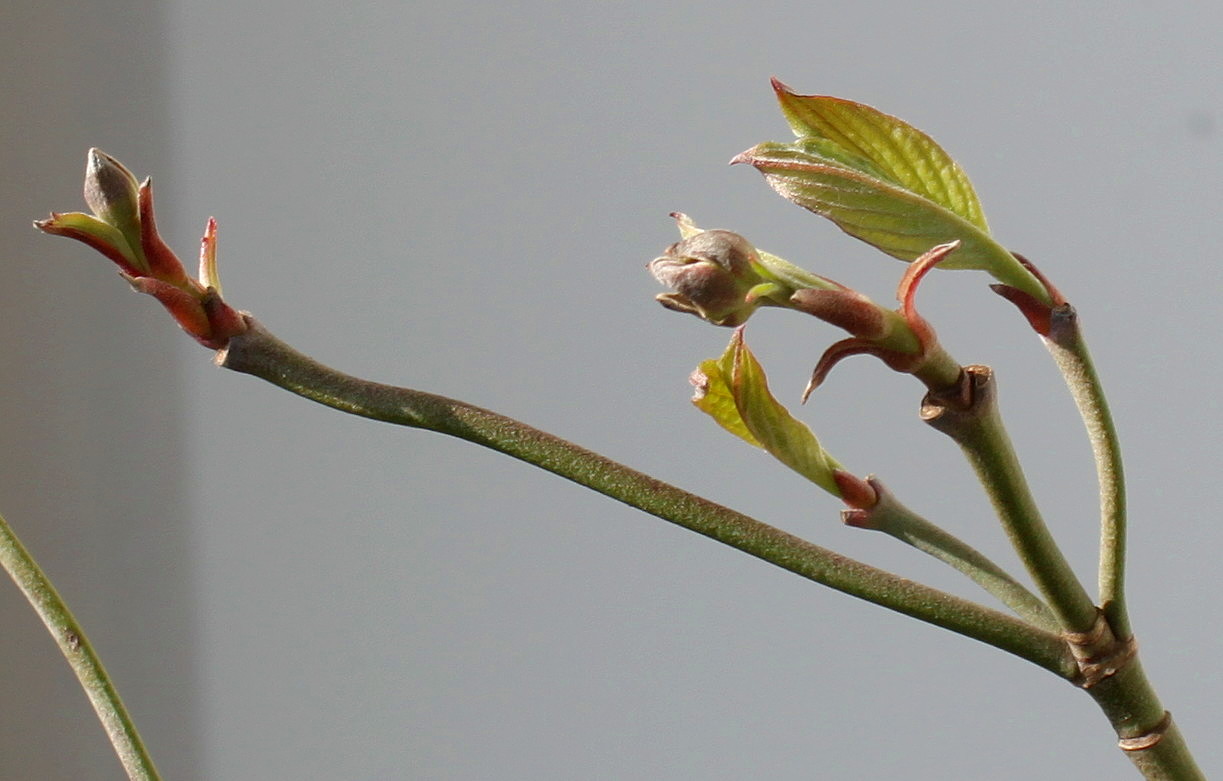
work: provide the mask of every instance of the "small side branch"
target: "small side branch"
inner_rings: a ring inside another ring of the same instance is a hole
[[[867,510],[851,509],[842,511],[842,517],[847,525],[880,531],[939,560],[968,577],[1022,618],[1036,626],[1054,633],[1059,631],[1057,621],[1045,603],[1002,568],[979,551],[935,524],[917,514],[904,505],[876,478],[867,479],[879,500]]]
[[[1062,373],[1086,427],[1096,466],[1099,486],[1101,519],[1099,573],[1100,602],[1114,632],[1120,639],[1132,634],[1125,599],[1124,584],[1126,545],[1126,499],[1123,466],[1118,437],[1105,395],[1081,332],[1075,309],[1067,304],[1052,310],[1048,337],[1043,337],[1047,347]]]
[[[1063,628],[1072,632],[1089,632],[1097,619],[1096,608],[1051,535],[1035,503],[998,411],[995,384],[991,370],[984,366],[965,367],[964,382],[970,384],[966,392],[950,396],[927,394],[921,409],[921,417],[935,429],[949,436],[961,447],[987,493],[1016,551]]]

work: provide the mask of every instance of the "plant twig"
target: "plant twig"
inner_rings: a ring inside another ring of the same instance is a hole
[[[881,531],[941,561],[965,575],[1024,619],[1044,630],[1055,633],[1060,631],[1057,621],[1045,603],[998,565],[973,547],[905,506],[876,478],[867,478],[879,500],[867,510],[848,509],[841,513],[847,525]]]
[[[344,412],[386,422],[431,430],[480,444],[536,466],[829,587],[992,645],[1071,680],[1077,671],[1062,639],[1016,618],[847,558],[732,510],[689,493],[547,433],[488,410],[429,393],[362,380],[330,369],[280,341],[248,315],[246,331],[231,338],[227,347],[217,353],[218,366],[257,376],[289,391]]]
[[[1126,499],[1123,467],[1118,436],[1102,387],[1081,331],[1075,310],[1068,303],[1052,311],[1048,336],[1043,339],[1062,373],[1086,427],[1097,470],[1100,498],[1100,517],[1099,600],[1105,615],[1118,639],[1127,639],[1132,633],[1125,598],[1124,582],[1126,547]]]
[[[0,563],[23,593],[54,639],[85,691],[130,779],[134,781],[155,781],[160,778],[121,699],[81,627],[51,583],[4,519],[0,516]]]
[[[989,496],[1014,547],[1063,629],[1070,632],[1087,633],[1095,626],[1098,611],[1051,535],[1036,505],[997,409],[995,384],[988,366],[965,367],[965,381],[971,383],[967,407],[960,406],[960,400],[928,394],[921,409],[922,418],[933,427],[949,436],[960,445]]]

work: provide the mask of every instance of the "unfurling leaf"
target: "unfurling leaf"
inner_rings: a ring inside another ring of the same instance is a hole
[[[870,161],[874,168],[895,183],[955,213],[985,232],[989,230],[976,194],[968,177],[951,156],[926,134],[901,120],[864,104],[832,96],[798,95],[775,78],[772,82],[782,110],[796,137],[826,139],[847,152]]]
[[[947,208],[892,181],[844,165],[831,157],[814,152],[812,145],[803,140],[787,144],[763,143],[737,156],[732,162],[750,164],[762,173],[771,186],[785,198],[832,221],[844,231],[901,260],[912,261],[937,244],[959,240],[962,248],[942,266],[951,269],[980,269],[990,274],[998,281],[1024,291],[1043,300],[1048,295],[1041,284],[1014,256],[976,225]]]
[[[731,433],[739,437],[754,447],[763,448],[761,442],[755,438],[739,413],[731,386],[731,379],[733,372],[733,352],[729,349],[721,358],[703,361],[688,379],[694,387],[693,404],[712,418],[717,423]]]
[[[912,261],[935,245],[959,240],[962,248],[942,266],[946,269],[982,269],[1000,282],[1048,303],[1048,293],[1038,279],[1012,254],[993,239],[971,182],[951,157],[927,135],[895,117],[860,103],[832,97],[799,95],[775,80],[774,87],[783,112],[797,138],[793,143],[763,143],[735,157],[731,163],[747,163],[758,169],[780,195],[830,220],[847,233],[901,260]]]
[[[835,496],[842,497],[842,491],[835,477],[840,465],[822,447],[808,426],[795,418],[769,391],[764,370],[744,343],[741,330],[736,331],[722,358],[703,362],[690,379],[697,389],[692,402],[722,426],[751,444],[768,452],[784,464]]]

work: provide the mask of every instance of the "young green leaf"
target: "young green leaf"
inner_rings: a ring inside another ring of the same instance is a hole
[[[729,347],[722,357],[703,361],[688,379],[695,389],[692,401],[695,406],[710,416],[717,423],[731,433],[739,437],[754,447],[763,448],[761,442],[754,437],[739,413],[731,387],[734,358],[732,351]]]
[[[842,497],[842,492],[833,474],[841,465],[825,451],[809,428],[794,417],[769,391],[764,370],[744,342],[741,329],[736,331],[722,358],[703,362],[690,379],[697,388],[693,403],[725,428],[748,442],[767,451],[784,464],[835,496]]]
[[[834,222],[844,231],[901,260],[912,261],[935,245],[960,240],[961,248],[942,265],[946,269],[982,269],[1001,282],[1021,290],[1045,302],[1049,298],[1044,286],[1008,251],[996,242],[985,230],[946,207],[889,179],[846,166],[823,154],[813,154],[808,145],[801,141],[789,144],[763,143],[735,157],[732,163],[747,163],[761,172],[780,195]]]
[[[773,85],[781,108],[795,135],[802,139],[825,139],[849,153],[866,159],[886,178],[958,215],[984,232],[989,229],[971,182],[953,158],[926,134],[897,118],[860,103],[830,96],[799,95],[774,78]],[[871,173],[855,165],[848,165],[866,173]]]

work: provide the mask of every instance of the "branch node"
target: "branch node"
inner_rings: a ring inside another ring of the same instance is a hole
[[[920,418],[937,430],[945,434],[965,425],[966,420],[982,415],[989,406],[995,403],[996,388],[991,367],[979,365],[963,366],[958,380],[955,385],[941,392],[928,392],[923,399],[919,412]]]
[[[1172,722],[1171,712],[1165,710],[1163,717],[1152,729],[1141,735],[1118,739],[1118,746],[1122,751],[1131,752],[1148,750],[1158,745],[1170,729]]]
[[[1102,612],[1100,612],[1091,628],[1085,632],[1063,632],[1064,637],[1079,669],[1079,676],[1076,682],[1082,689],[1089,689],[1122,670],[1137,656],[1137,642],[1132,636],[1122,640],[1117,639]]]

